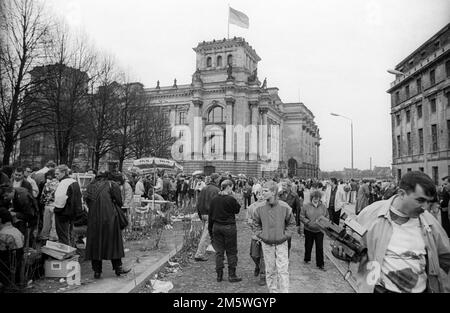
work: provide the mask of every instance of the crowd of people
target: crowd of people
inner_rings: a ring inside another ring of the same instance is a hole
[[[440,289],[439,284],[423,288],[423,282],[409,287],[391,277],[395,270],[405,270],[406,263],[400,263],[387,255],[386,251],[400,255],[412,252],[421,254],[424,247],[409,247],[405,236],[415,234],[412,230],[404,230],[402,224],[396,227],[397,220],[405,221],[405,225],[415,227],[420,216],[420,224],[430,225],[433,236],[418,241],[435,250],[424,257],[432,257],[433,271],[421,267],[423,262],[415,264],[411,270],[415,277],[423,280],[436,274],[441,269],[448,272],[450,226],[449,217],[450,177],[444,177],[442,186],[435,186],[429,177],[419,172],[406,173],[399,183],[351,179],[346,181],[333,178],[326,180],[291,178],[259,178],[242,175],[235,176],[230,173],[214,173],[208,176],[161,173],[156,175],[143,175],[88,171],[94,178],[83,190],[67,166],[49,161],[43,169],[33,169],[29,167],[3,167],[0,173],[0,284],[6,286],[13,281],[18,282],[20,275],[11,276],[11,254],[17,259],[14,265],[18,268],[25,248],[43,245],[48,240],[74,246],[73,227],[86,225],[86,260],[91,260],[94,277],[100,279],[102,271],[102,260],[111,260],[115,273],[119,276],[130,271],[122,266],[121,260],[124,256],[122,233],[124,227],[120,217],[121,208],[130,206],[134,195],[152,199],[172,201],[181,212],[196,212],[203,223],[203,229],[194,261],[207,261],[207,248],[211,244],[215,252],[217,281],[223,281],[225,254],[227,258],[229,282],[238,282],[243,279],[237,275],[238,255],[237,247],[238,235],[235,217],[242,209],[246,210],[246,221],[251,230],[250,247],[250,256],[255,264],[254,275],[259,277],[259,285],[267,285],[270,292],[289,292],[289,260],[293,233],[297,231],[304,242],[305,251],[303,257],[305,265],[310,263],[314,245],[317,270],[326,271],[323,251],[324,233],[317,220],[324,217],[338,226],[343,212],[352,203],[356,219],[373,232],[389,230],[384,246],[378,247],[378,241],[370,242],[373,238],[363,238],[368,246],[368,259],[375,259],[382,264],[381,281],[372,292],[420,292]],[[396,216],[389,219],[389,226],[375,230],[369,225],[387,211]],[[425,209],[418,213],[417,207]]]
[[[448,273],[450,266],[449,215],[450,177],[444,177],[442,186],[435,186],[430,177],[420,172],[412,172],[403,176],[399,182],[372,182],[368,180],[357,181],[352,179],[346,182],[332,178],[326,181],[294,179],[236,178],[231,175],[212,174],[207,185],[199,194],[197,205],[198,215],[202,219],[204,228],[195,257],[195,261],[207,261],[206,248],[211,240],[215,252],[217,283],[223,280],[225,253],[228,261],[228,278],[231,283],[243,280],[236,274],[238,237],[235,215],[240,212],[240,206],[247,210],[247,222],[253,232],[250,241],[250,256],[255,264],[254,275],[259,277],[259,285],[268,287],[269,292],[289,292],[289,260],[292,236],[296,229],[305,242],[304,263],[310,264],[312,251],[315,244],[316,267],[325,272],[323,251],[324,231],[317,221],[321,218],[329,219],[332,224],[340,225],[343,211],[349,204],[354,204],[356,220],[371,232],[362,239],[369,249],[363,263],[377,261],[381,265],[378,277],[369,289],[361,287],[361,291],[380,292],[444,292],[442,272]],[[374,228],[371,223],[379,225],[381,216],[387,216],[386,209],[393,215],[392,222],[380,228]],[[418,238],[419,225],[431,225],[425,238]],[[357,275],[368,276],[367,267],[359,267],[365,269]],[[380,244],[376,239],[378,235],[386,240]],[[417,263],[414,254],[419,254],[421,262]],[[412,283],[416,277],[423,280],[419,283]],[[424,264],[432,264],[432,268],[425,268]],[[427,253],[424,247],[432,247]],[[399,276],[401,272],[407,282]],[[242,198],[242,206],[237,200]]]

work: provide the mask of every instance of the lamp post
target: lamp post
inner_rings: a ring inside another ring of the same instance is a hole
[[[351,124],[351,178],[353,178],[354,167],[353,150],[353,123],[352,119],[349,118],[345,116],[339,114],[333,113],[329,113],[333,116],[341,117],[346,119],[349,120],[350,120]]]

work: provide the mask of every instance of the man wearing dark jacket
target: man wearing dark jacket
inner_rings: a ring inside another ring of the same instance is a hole
[[[31,196],[33,193],[33,191],[31,183],[27,181],[24,175],[24,169],[19,167],[15,169],[13,183],[12,182],[13,187],[22,187],[26,189],[30,192]]]
[[[29,242],[31,247],[34,240],[33,231],[37,224],[37,220],[38,208],[36,200],[32,196],[25,188],[19,187],[14,188],[10,186],[6,186],[2,188],[1,192],[2,198],[2,202],[5,207],[9,207],[11,203],[12,205],[11,214],[14,220],[14,226],[25,236],[27,232],[28,227],[30,231]]]
[[[60,182],[55,192],[55,207],[54,209],[56,230],[59,242],[70,246],[70,236],[72,229],[73,220],[82,213],[82,197],[79,184],[73,179],[69,177],[69,168],[65,165],[61,165],[56,168],[55,175]]]
[[[292,184],[288,181],[283,181],[281,184],[282,190],[279,194],[279,199],[287,203],[291,208],[294,215],[297,227],[300,227],[300,219],[301,205],[301,201],[299,197],[292,190]],[[291,238],[289,238],[288,241],[288,252],[290,251],[291,245]]]
[[[195,261],[206,261],[206,250],[211,240],[209,235],[208,228],[208,217],[210,210],[210,205],[214,197],[218,195],[220,191],[218,186],[220,179],[220,175],[214,172],[211,176],[211,181],[200,193],[198,198],[197,207],[198,214],[203,223],[203,231],[198,247],[195,257]]]
[[[229,282],[238,282],[242,280],[242,278],[236,276],[236,268],[238,259],[237,254],[237,232],[235,215],[239,213],[240,206],[236,199],[232,195],[233,182],[229,180],[224,180],[221,185],[222,192],[212,200],[210,208],[208,224],[208,230],[209,234],[212,239],[213,246],[216,251],[216,263],[217,281],[221,282],[223,278],[224,258],[225,250],[227,255],[228,266]]]

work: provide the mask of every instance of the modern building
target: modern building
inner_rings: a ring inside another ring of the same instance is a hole
[[[227,171],[233,174],[243,173],[250,176],[271,175],[276,172],[294,176],[317,177],[319,169],[319,155],[320,139],[319,130],[314,121],[314,114],[302,103],[285,103],[280,99],[277,87],[268,87],[266,78],[262,85],[257,76],[258,63],[261,59],[253,48],[242,37],[229,39],[217,40],[200,43],[193,49],[196,53],[196,70],[192,77],[192,83],[178,86],[176,79],[172,86],[161,87],[158,80],[156,88],[147,88],[146,92],[150,105],[162,107],[170,121],[173,135],[179,138],[172,151],[172,156],[181,163],[188,174],[201,169],[206,173]]]
[[[395,69],[404,74],[398,74],[387,92],[391,94],[392,143],[393,167],[393,174],[398,180],[405,172],[420,170],[431,176],[435,183],[439,184],[441,178],[450,174],[450,24],[447,25],[434,35],[397,65]]]

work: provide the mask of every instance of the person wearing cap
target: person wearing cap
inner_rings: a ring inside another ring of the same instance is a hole
[[[278,199],[278,184],[273,181],[269,181],[263,184],[262,192],[263,196],[266,201],[264,205],[258,207],[255,211],[253,217],[256,236],[261,240],[265,263],[266,276],[266,280],[269,292],[274,293],[280,292],[285,293],[289,293],[289,263],[288,246],[287,242],[295,230],[295,220],[293,216],[292,209],[287,203]]]
[[[238,258],[237,253],[237,231],[235,215],[239,213],[240,209],[240,205],[233,195],[233,182],[230,180],[226,180],[221,183],[221,191],[218,196],[214,197],[211,202],[210,207],[208,223],[208,231],[211,238],[213,246],[216,252],[216,263],[217,281],[221,282],[223,279],[224,257],[225,251],[227,255],[228,267],[228,278],[229,282],[238,282],[243,279],[236,275],[236,270]]]
[[[218,185],[221,178],[219,174],[213,173],[211,176],[211,182],[204,188],[202,190],[199,195],[196,208],[199,216],[203,223],[203,230],[197,250],[194,258],[197,261],[207,261],[206,255],[206,251],[209,244],[211,240],[208,230],[208,218],[210,210],[211,203],[213,199],[218,195],[220,191]]]

